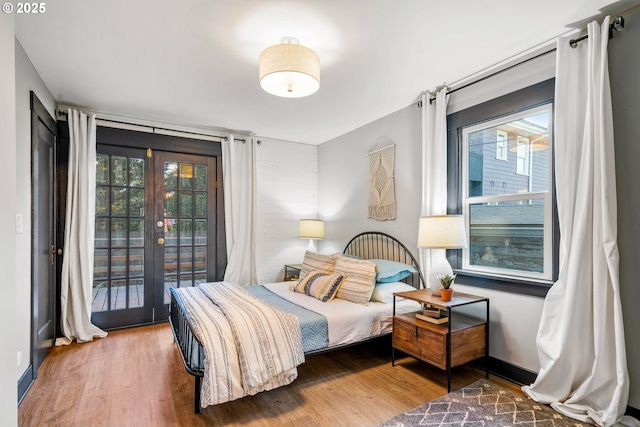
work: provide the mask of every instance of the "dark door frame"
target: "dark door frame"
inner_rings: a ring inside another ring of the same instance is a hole
[[[40,316],[39,310],[36,271],[36,250],[44,250],[51,251],[52,265],[47,266],[50,270],[50,278],[49,282],[52,287],[49,302],[52,319],[52,338],[54,342],[57,335],[58,313],[56,301],[57,289],[57,270],[59,257],[56,250],[59,246],[56,245],[57,237],[55,220],[58,216],[56,200],[57,190],[56,186],[57,142],[58,138],[56,121],[51,116],[32,90],[30,94],[31,118],[31,204],[32,208],[31,217],[31,243],[32,247],[31,266],[31,346],[30,359],[34,380],[37,376],[37,371],[43,360],[38,359],[38,328]],[[38,213],[36,209],[36,195],[43,191],[42,184],[38,178],[38,168],[40,159],[38,147],[38,127],[41,122],[54,136],[52,151],[51,175],[47,191],[52,197],[51,211],[52,217],[47,219],[50,223],[50,234],[48,242],[39,242],[35,217]]]

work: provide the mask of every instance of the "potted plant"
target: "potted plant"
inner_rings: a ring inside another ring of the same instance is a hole
[[[440,293],[443,301],[451,301],[453,293],[453,289],[450,288],[456,278],[456,274],[448,274],[443,276],[441,275],[438,276],[438,279],[441,285]]]

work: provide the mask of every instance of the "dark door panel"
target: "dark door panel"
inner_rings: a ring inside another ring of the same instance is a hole
[[[56,306],[55,302],[56,290],[56,280],[55,275],[57,259],[57,249],[55,245],[55,233],[54,220],[56,216],[55,191],[55,163],[57,132],[56,123],[32,91],[31,96],[32,184],[32,350],[32,361],[34,376],[37,376],[38,369],[54,342],[55,336]]]
[[[154,243],[154,258],[156,262],[154,273],[155,293],[155,311],[157,317],[168,318],[168,309],[170,300],[169,287],[196,286],[201,283],[216,280],[217,234],[217,170],[216,159],[211,157],[163,152],[154,152],[155,176]]]

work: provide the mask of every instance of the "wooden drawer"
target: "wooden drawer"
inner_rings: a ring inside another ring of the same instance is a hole
[[[479,358],[485,356],[486,350],[486,324],[482,324],[462,330],[453,333],[451,353],[452,351],[451,364],[453,368]]]
[[[446,369],[446,336],[428,329],[411,324],[395,318],[393,326],[393,345],[397,348],[404,351],[413,356],[430,363],[442,369]]]
[[[446,369],[446,335],[438,335],[424,329],[419,329],[419,340],[421,347],[421,353],[420,353],[424,360],[442,369]]]
[[[420,355],[420,348],[418,344],[417,334],[416,333],[417,327],[414,326],[401,321],[397,319],[394,319],[393,324],[393,333],[392,340],[395,347],[408,352],[415,356]]]

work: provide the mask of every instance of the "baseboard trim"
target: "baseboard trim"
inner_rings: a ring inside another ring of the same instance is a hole
[[[537,377],[537,373],[517,366],[505,361],[489,356],[489,369],[490,373],[497,376],[520,385],[527,385],[533,383]],[[484,362],[481,358],[476,361],[476,368],[485,369]]]
[[[625,415],[628,415],[640,420],[640,410],[630,406],[627,406],[627,411],[626,409]]]
[[[30,365],[21,377],[18,382],[18,405],[19,405],[29,389],[33,383],[34,379],[33,372],[33,365]]]

